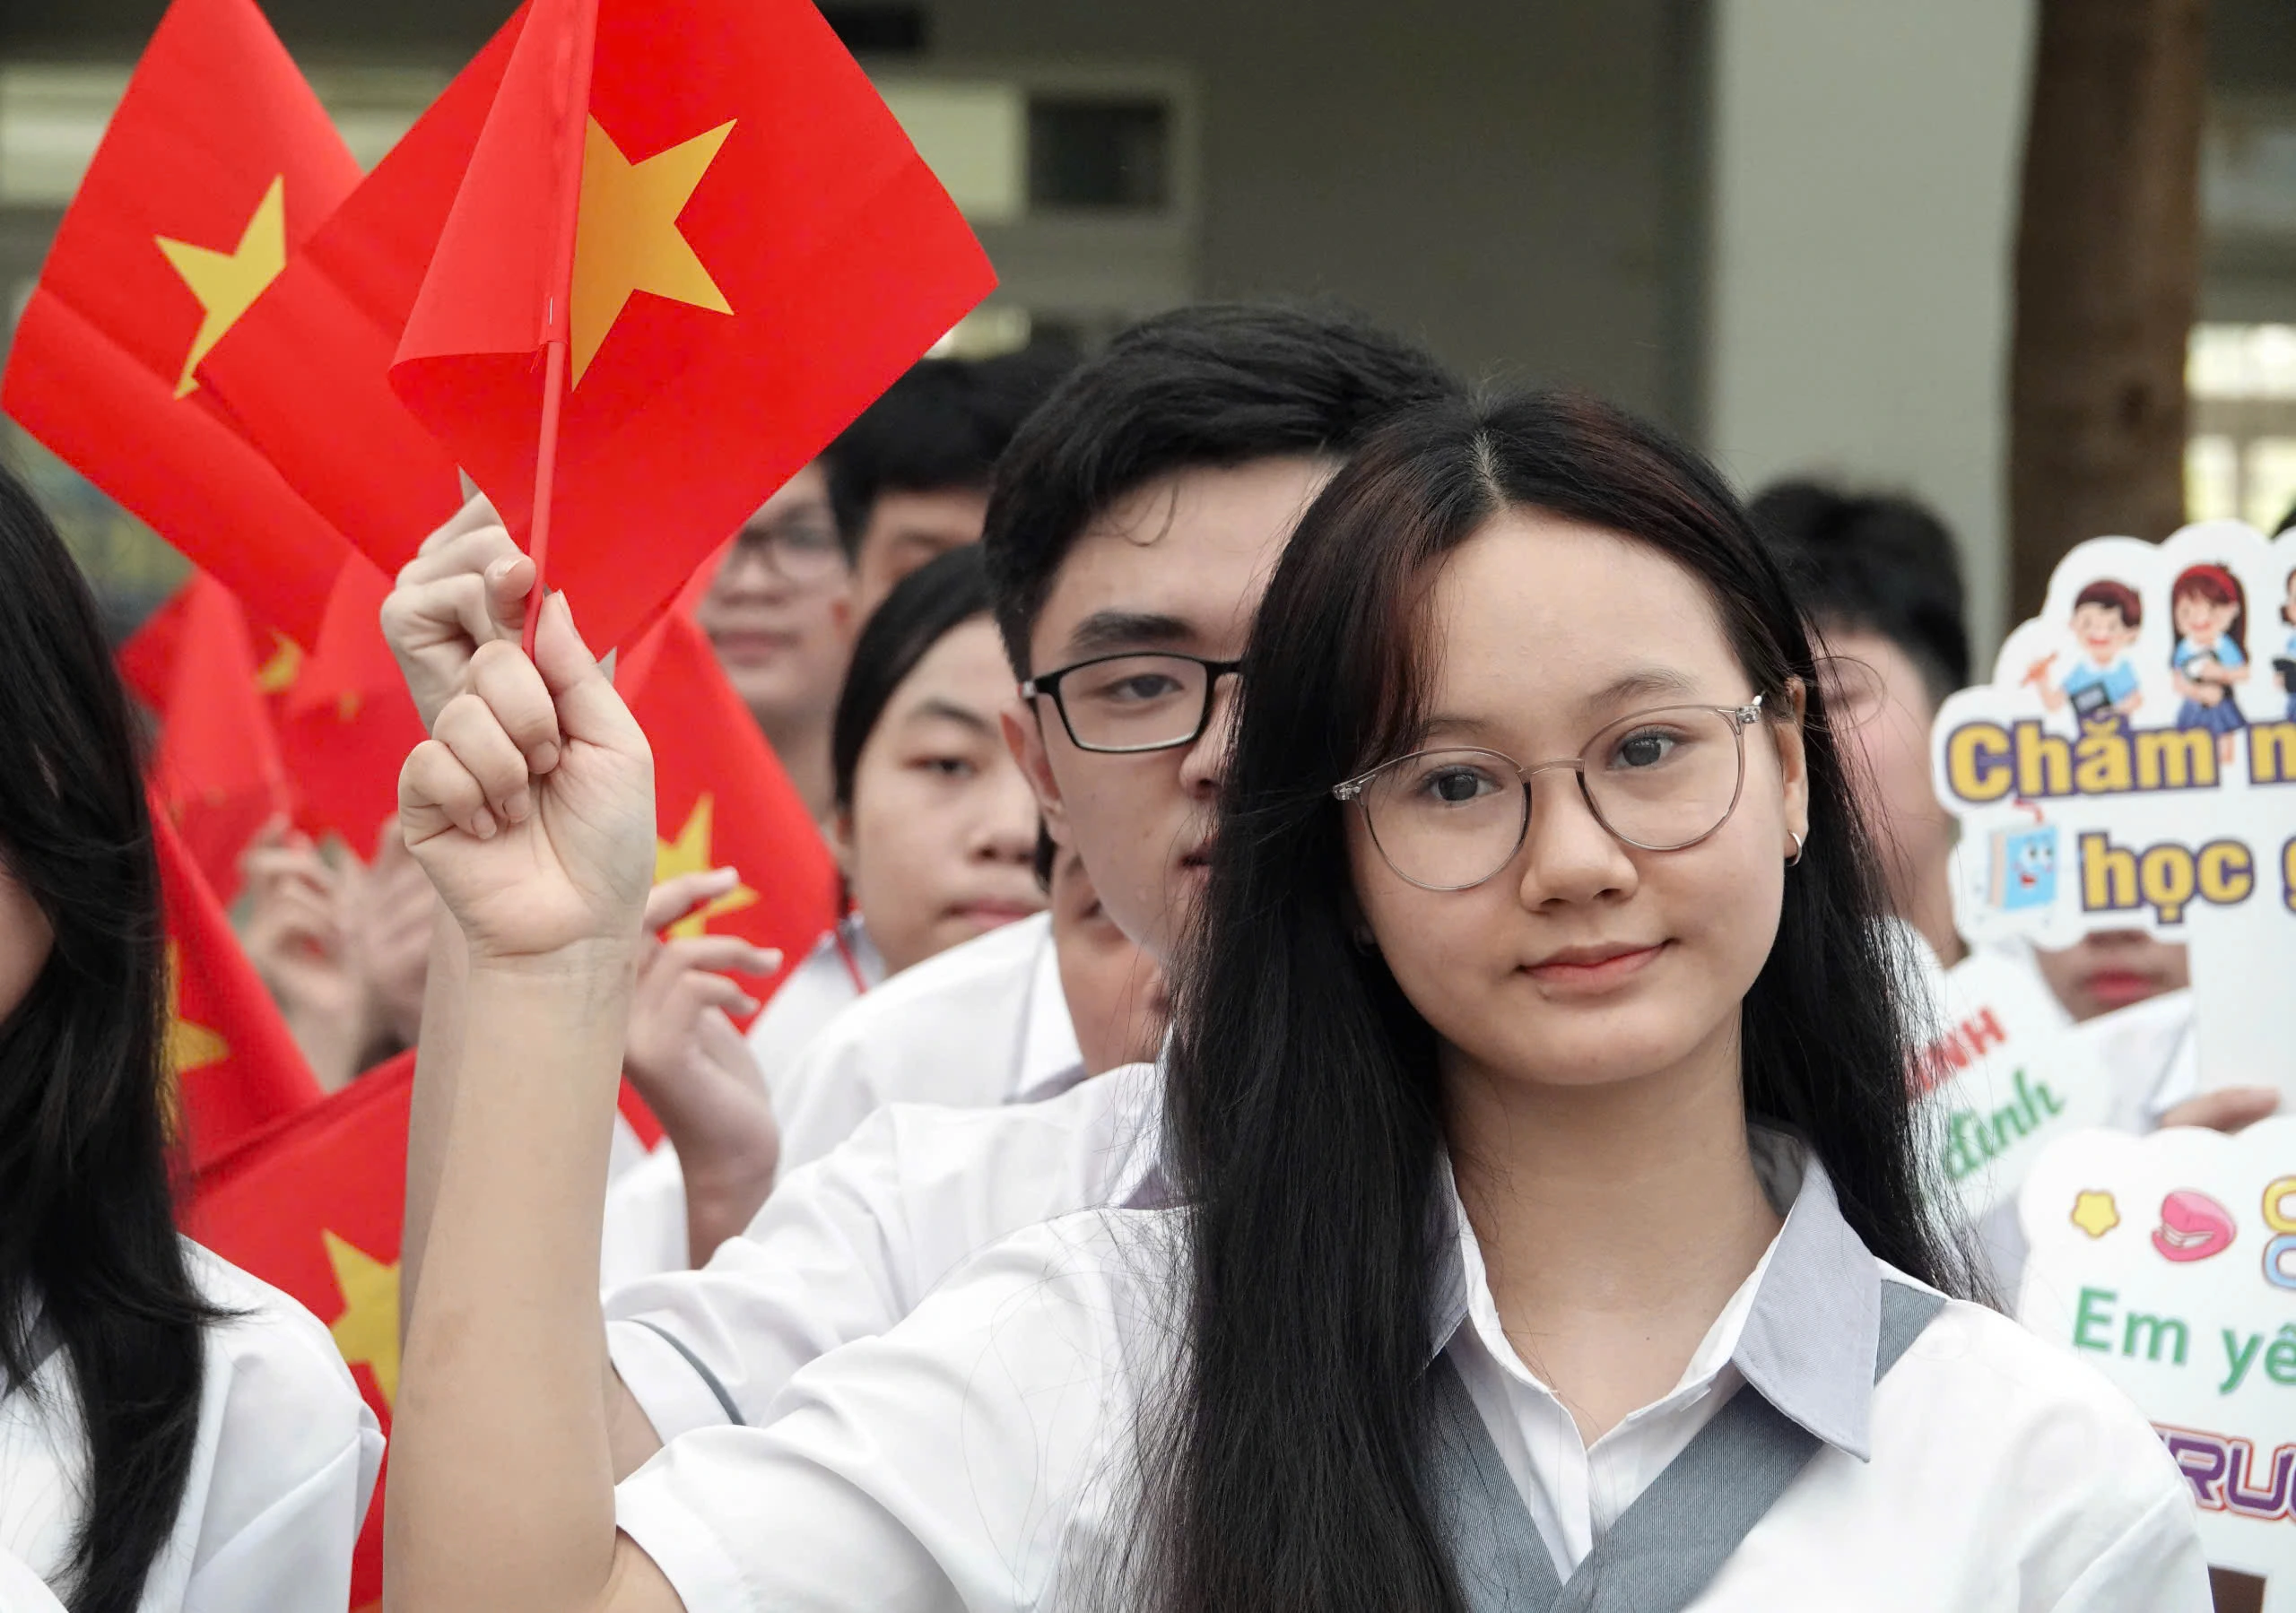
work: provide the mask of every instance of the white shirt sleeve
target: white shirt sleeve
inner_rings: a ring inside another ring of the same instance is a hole
[[[849,1143],[781,1182],[744,1235],[726,1241],[703,1269],[665,1272],[614,1288],[605,1298],[608,1346],[613,1365],[665,1443],[693,1428],[730,1421],[715,1389],[694,1371],[687,1354],[700,1361],[745,1422],[756,1423],[797,1367],[844,1342],[881,1333],[904,1315],[915,1298],[901,1256],[909,1244],[903,1225],[900,1143],[890,1110],[871,1116]]]
[[[181,1575],[180,1606],[188,1613],[260,1609],[277,1613],[340,1613],[348,1600],[352,1552],[372,1494],[382,1453],[382,1435],[325,1327],[293,1300],[196,1247],[193,1258],[203,1288],[216,1304],[240,1314],[211,1331],[197,1456],[175,1540],[154,1572],[153,1587]]]
[[[0,1609],[9,1613],[67,1613],[62,1603],[26,1563],[13,1554],[0,1548]]]
[[[1124,1333],[1142,1328],[1128,1283],[1114,1281],[1102,1223],[1120,1217],[1082,1216],[1019,1234],[940,1288],[897,1329],[814,1361],[791,1379],[770,1427],[704,1429],[674,1442],[617,1488],[617,1521],[668,1576],[690,1613],[771,1608],[780,1613],[1015,1609],[1065,1605],[1059,1588],[1098,1563],[1114,1509],[1105,1500],[1131,1475],[1119,1453],[1132,1420]]]
[[[2188,1495],[2174,1491],[2161,1496],[2100,1555],[2051,1606],[2051,1613],[2211,1613],[2213,1603],[2207,1564]]]

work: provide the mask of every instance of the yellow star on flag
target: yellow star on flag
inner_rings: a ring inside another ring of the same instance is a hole
[[[2085,1191],[2078,1193],[2070,1218],[2074,1224],[2093,1239],[2100,1237],[2118,1225],[2120,1221],[2113,1194],[2108,1192]]]
[[[300,672],[303,654],[301,647],[294,640],[273,629],[274,650],[257,672],[256,682],[259,691],[267,695],[282,694],[290,689]]]
[[[332,1231],[322,1229],[322,1242],[346,1307],[329,1329],[345,1364],[369,1366],[387,1405],[395,1402],[399,1373],[400,1262],[381,1262]]]
[[[678,875],[705,872],[715,865],[712,860],[712,829],[715,798],[705,791],[699,797],[674,840],[657,840],[656,879],[657,884]],[[702,935],[710,919],[752,906],[759,898],[755,890],[738,883],[735,888],[671,924],[664,933],[670,939],[690,939]]]
[[[643,291],[726,315],[733,309],[678,227],[677,220],[735,125],[732,120],[633,164],[593,117],[587,124],[580,186],[570,317],[574,385],[580,379],[633,292]]]
[[[213,1030],[180,1017],[180,947],[171,939],[166,945],[167,981],[167,1024],[164,1057],[169,1074],[177,1078],[228,1058],[230,1051],[224,1038]]]
[[[185,360],[174,395],[180,399],[196,388],[196,369],[222,337],[283,269],[285,262],[283,177],[274,177],[244,229],[237,247],[229,253],[158,235],[153,239],[203,308],[204,317]]]

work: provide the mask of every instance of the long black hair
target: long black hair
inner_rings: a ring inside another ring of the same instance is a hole
[[[968,544],[947,551],[901,579],[868,618],[857,639],[835,710],[831,733],[833,803],[841,811],[851,811],[860,756],[897,689],[944,636],[967,621],[989,615],[992,603],[979,545]]]
[[[0,466],[0,865],[35,901],[54,932],[51,952],[23,1000],[0,1023],[0,1369],[21,1393],[48,1340],[69,1366],[87,1443],[86,1507],[62,1582],[72,1613],[131,1613],[177,1521],[194,1456],[203,1383],[203,1329],[215,1318],[196,1285],[174,1224],[163,1064],[166,986],[159,878],[128,701],[108,655],[92,598],[63,542],[22,485]]]
[[[1310,507],[1261,605],[1240,685],[1239,725],[1210,882],[1179,993],[1169,1073],[1167,1171],[1179,1203],[1187,1296],[1178,1372],[1143,1424],[1145,1505],[1127,1576],[1134,1600],[1186,1613],[1453,1610],[1462,1604],[1419,1488],[1421,1387],[1430,1352],[1431,1244],[1444,1136],[1435,1035],[1375,953],[1358,950],[1343,819],[1330,786],[1395,754],[1414,725],[1429,666],[1427,594],[1439,560],[1504,508],[1534,507],[1630,536],[1678,562],[1709,588],[1736,655],[1770,709],[1791,713],[1791,680],[1805,690],[1811,834],[1787,887],[1776,943],[1742,1007],[1742,1076],[1747,1113],[1798,1132],[1832,1177],[1845,1218],[1879,1257],[1952,1293],[1972,1290],[1971,1265],[1932,1215],[1906,1074],[1907,1045],[1878,880],[1822,703],[1810,646],[1787,585],[1719,476],[1689,451],[1602,404],[1537,393],[1488,403],[1436,402],[1374,435]]]

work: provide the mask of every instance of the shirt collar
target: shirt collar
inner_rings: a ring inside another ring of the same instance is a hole
[[[1785,1222],[1764,1259],[1758,1286],[1728,1359],[1747,1383],[1785,1416],[1821,1440],[1862,1461],[1870,1460],[1870,1411],[1879,1341],[1881,1279],[1878,1263],[1841,1216],[1828,1175],[1805,1145],[1780,1131],[1751,1125],[1749,1141],[1757,1175]],[[1444,1236],[1436,1247],[1452,1252],[1439,1261],[1430,1354],[1440,1353],[1468,1318],[1468,1254],[1459,1239],[1473,1240],[1445,1169]]]
[[[1018,1064],[1008,1102],[1030,1103],[1054,1097],[1077,1084],[1084,1077],[1083,1060],[1059,976],[1057,955],[1048,918],[1023,921],[1042,926],[1024,1010]]]

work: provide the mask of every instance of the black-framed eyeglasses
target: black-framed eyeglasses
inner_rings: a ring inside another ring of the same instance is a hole
[[[1439,892],[1470,889],[1497,875],[1511,863],[1526,837],[1532,808],[1531,778],[1557,768],[1574,770],[1590,813],[1614,838],[1639,850],[1683,850],[1714,835],[1733,813],[1744,785],[1744,732],[1761,718],[1761,696],[1738,707],[1677,706],[1639,711],[1603,728],[1577,756],[1525,767],[1500,752],[1476,747],[1432,748],[1394,759],[1333,787],[1334,797],[1361,808],[1374,842],[1394,872],[1411,884]]]
[[[795,516],[773,523],[746,525],[735,534],[734,555],[757,558],[786,582],[799,585],[819,585],[844,573],[849,566],[837,527],[825,516]]]
[[[1218,681],[1239,672],[1241,661],[1216,660],[1178,653],[1126,653],[1090,658],[1023,681],[1019,688],[1023,699],[1050,697],[1072,741],[1080,750],[1106,754],[1131,754],[1178,748],[1196,742],[1208,724]]]

